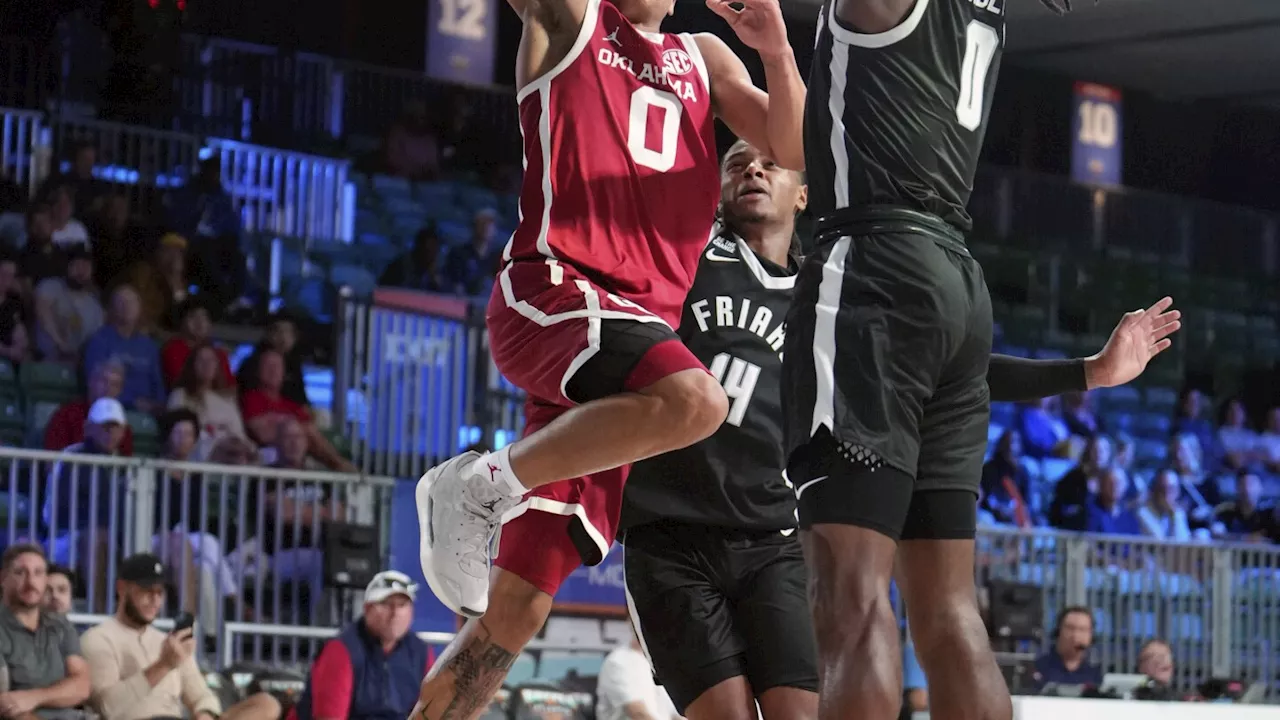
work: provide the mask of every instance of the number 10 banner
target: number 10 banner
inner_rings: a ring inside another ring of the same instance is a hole
[[[1074,115],[1072,125],[1072,146],[1071,167],[1072,179],[1077,182],[1090,184],[1117,185],[1122,184],[1122,108],[1120,90],[1092,83],[1076,82],[1074,93]]]
[[[429,0],[426,71],[431,78],[444,82],[477,85],[487,85],[493,83],[494,63],[497,38],[497,3],[501,0]]]

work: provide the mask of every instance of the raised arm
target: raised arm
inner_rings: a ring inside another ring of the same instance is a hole
[[[533,24],[540,26],[548,33],[558,33],[566,31],[576,31],[584,19],[587,0],[507,0],[508,4],[521,18],[526,25]]]
[[[755,87],[741,59],[719,38],[710,34],[698,34],[696,40],[707,67],[713,104],[717,114],[733,133],[767,154],[784,168],[799,171],[804,170],[803,121],[806,90],[789,43],[778,0],[743,0],[741,10],[732,9],[730,0],[707,0],[708,6],[728,23],[742,41],[759,53],[764,66],[767,92]]]
[[[1171,308],[1173,300],[1167,296],[1146,309],[1125,314],[1115,328],[1103,349],[1093,356],[1067,360],[1037,360],[992,354],[988,372],[988,382],[992,402],[1021,401],[1057,395],[1067,392],[1118,386],[1134,380],[1144,371],[1151,359],[1171,346],[1170,336],[1181,327],[1180,312]]]

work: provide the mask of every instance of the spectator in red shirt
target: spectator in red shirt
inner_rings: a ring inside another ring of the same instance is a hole
[[[189,299],[178,309],[179,332],[164,344],[161,351],[161,369],[166,388],[174,388],[193,348],[209,342],[212,324],[208,310],[201,302],[195,299]],[[225,387],[234,388],[236,381],[231,369],[227,352],[220,348],[215,347],[220,366],[220,372],[225,381]]]
[[[85,428],[92,403],[101,398],[118,398],[123,388],[124,368],[118,360],[107,360],[92,368],[88,382],[88,397],[63,404],[53,413],[45,430],[44,449],[60,451],[71,445],[85,441]],[[131,456],[133,451],[133,436],[130,428],[126,425],[124,431],[124,437],[118,451],[120,455]]]
[[[256,387],[247,390],[241,399],[241,409],[246,429],[253,440],[263,446],[275,446],[283,421],[292,418],[301,423],[306,432],[309,453],[328,468],[345,472],[357,472],[356,467],[340,455],[324,435],[316,428],[308,411],[300,405],[284,397],[281,393],[285,378],[285,368],[284,357],[277,350],[263,349],[259,356],[256,381]]]

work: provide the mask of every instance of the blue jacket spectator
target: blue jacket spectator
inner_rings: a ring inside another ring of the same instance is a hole
[[[1089,609],[1079,606],[1069,606],[1060,612],[1054,634],[1054,647],[1036,659],[1033,679],[1036,688],[1042,690],[1049,684],[1070,685],[1101,686],[1103,675],[1101,667],[1088,661],[1088,653],[1093,641],[1093,618]]]
[[[472,237],[468,243],[451,248],[446,255],[443,280],[446,291],[473,296],[484,294],[496,274],[501,258],[500,252],[493,247],[495,236],[494,223],[497,215],[491,210],[482,210],[475,215]]]
[[[118,400],[128,408],[152,414],[164,408],[166,393],[162,377],[159,348],[155,341],[138,330],[141,314],[140,300],[136,291],[128,285],[121,285],[112,293],[108,322],[90,337],[86,344],[84,355],[85,367],[96,367],[101,363],[114,359],[123,365],[125,372],[123,388]]]
[[[1129,484],[1127,474],[1119,468],[1112,467],[1103,471],[1098,477],[1098,488],[1096,493],[1090,500],[1087,511],[1086,531],[1094,533],[1117,535],[1143,535],[1141,523],[1136,512],[1123,504],[1123,498],[1128,489]]]
[[[364,720],[402,720],[409,715],[417,701],[421,680],[430,665],[430,651],[425,642],[410,632],[417,587],[404,573],[385,571],[376,575],[366,589],[363,617],[346,627],[337,638],[326,642],[312,666],[304,692],[288,716],[289,720],[348,718]]]
[[[1059,446],[1069,440],[1070,434],[1066,424],[1060,417],[1056,398],[1050,397],[1024,406],[1021,411],[1019,420],[1025,455],[1038,459],[1055,456]]]
[[[1195,436],[1199,444],[1201,453],[1201,469],[1207,473],[1214,473],[1220,466],[1223,459],[1223,449],[1213,424],[1203,417],[1204,401],[1202,393],[1196,389],[1188,387],[1182,390],[1172,423],[1172,431],[1173,435],[1188,434]]]

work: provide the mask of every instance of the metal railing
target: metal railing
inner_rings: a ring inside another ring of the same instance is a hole
[[[129,197],[132,209],[145,214],[161,213],[164,194],[185,185],[193,176],[200,158],[210,154],[220,158],[224,188],[240,213],[242,229],[247,232],[265,231],[300,238],[306,241],[351,240],[354,227],[354,193],[348,182],[350,161],[219,139],[82,117],[54,116],[48,119],[35,111],[0,108],[3,135],[0,147],[0,169],[31,191],[51,171],[50,158],[67,159],[77,143],[92,143],[97,150],[98,163],[94,173]]]
[[[115,610],[114,584],[119,562],[130,553],[148,551],[159,555],[168,569],[172,608],[192,612],[210,634],[227,622],[266,621],[329,627],[341,621],[344,594],[328,589],[324,580],[324,526],[329,521],[374,526],[379,529],[378,556],[388,558],[391,498],[394,481],[386,478],[244,466],[227,466],[7,448],[0,448],[0,505],[8,544],[31,541],[44,547],[51,560],[73,568],[82,579],[88,612],[109,613]],[[276,645],[268,651],[279,656],[289,649]]]
[[[131,552],[150,550],[160,555],[171,572],[172,611],[194,611],[202,627],[215,635],[222,658],[307,662],[319,648],[297,639],[329,637],[346,618],[335,595],[323,590],[321,524],[326,518],[388,527],[392,480],[273,469],[178,463],[0,448],[6,483],[1,499],[9,543],[28,540],[43,545],[53,559],[77,569],[84,578],[90,612],[112,613],[116,602],[109,594],[120,559]],[[1142,643],[1159,637],[1171,645],[1176,665],[1175,685],[1187,690],[1212,677],[1240,677],[1269,684],[1272,702],[1280,699],[1280,548],[1251,545],[1179,544],[1131,538],[1089,536],[1046,530],[985,529],[979,535],[976,577],[980,587],[995,579],[1022,583],[1042,589],[1045,627],[1052,625],[1061,606],[1078,604],[1094,609],[1096,628],[1091,658],[1109,672],[1134,672]],[[1051,647],[1052,637],[1009,650],[1036,654]],[[282,625],[314,628],[292,634],[270,629]],[[251,638],[227,644],[233,634],[249,634]],[[601,649],[574,643],[574,651]],[[448,634],[438,634],[431,641],[448,642]]]
[[[8,180],[25,189],[27,193],[34,193],[39,180],[47,174],[50,155],[45,123],[42,114],[36,111],[10,110],[5,109],[0,124],[0,177]]]
[[[1280,567],[1280,548],[1272,546],[1209,544],[1179,544],[1127,537],[1094,537],[1045,529],[1031,531],[986,529],[979,535],[977,576],[980,586],[993,579],[1029,584],[1042,589],[1046,628],[1052,626],[1061,607],[1079,604],[1094,610],[1095,637],[1089,658],[1109,672],[1137,672],[1139,650],[1146,641],[1159,638],[1170,644],[1175,662],[1175,686],[1186,691],[1213,677],[1240,677],[1267,683],[1270,702],[1280,702]],[[1054,638],[1046,637],[1041,647],[1025,646],[1018,649],[1038,653],[1051,647]]]
[[[306,52],[284,53],[274,47],[233,40],[186,35],[181,46],[183,72],[178,83],[183,112],[188,115],[221,116],[229,125],[248,114],[254,133],[268,138],[286,136],[288,140],[341,138],[351,134],[380,137],[409,101],[442,104],[458,87],[431,79],[422,72],[358,63]],[[516,132],[513,93],[509,87],[472,87],[469,97],[478,112],[498,122],[500,132]]]

